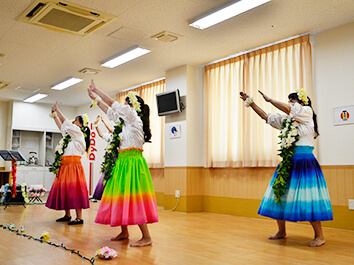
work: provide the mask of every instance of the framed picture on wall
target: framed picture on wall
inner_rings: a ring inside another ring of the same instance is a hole
[[[170,139],[179,138],[181,137],[181,126],[179,125],[172,125],[171,127],[170,125],[169,131]]]
[[[349,106],[345,107],[333,108],[334,121],[334,125],[340,125],[353,124],[354,122],[354,106]]]

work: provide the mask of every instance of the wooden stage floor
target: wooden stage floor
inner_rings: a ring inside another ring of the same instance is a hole
[[[110,261],[96,260],[94,264],[118,264],[123,265],[166,264],[170,265],[195,264],[284,264],[354,264],[354,232],[329,228],[323,228],[327,243],[323,247],[311,248],[306,245],[313,238],[312,229],[309,225],[292,223],[287,223],[288,238],[274,241],[268,240],[267,236],[273,234],[276,230],[276,223],[272,220],[249,218],[207,213],[183,213],[159,210],[159,223],[149,225],[150,231],[154,245],[140,248],[131,248],[128,243],[138,240],[141,235],[137,226],[129,227],[130,239],[111,243],[110,238],[116,236],[121,229],[93,223],[100,203],[91,203],[91,208],[83,211],[85,225],[69,226],[65,223],[56,223],[55,220],[63,215],[63,211],[58,212],[50,210],[43,205],[27,205],[26,209],[22,206],[10,206],[5,210],[3,206],[0,207],[0,223],[7,226],[12,222],[18,227],[25,225],[25,234],[40,238],[43,231],[49,231],[51,241],[58,244],[64,243],[67,248],[79,249],[81,255],[91,258],[99,248],[106,246],[113,248],[118,252],[118,257]],[[33,264],[38,265],[47,264],[62,265],[91,264],[80,257],[62,249],[22,237],[1,228],[0,235],[0,265]]]

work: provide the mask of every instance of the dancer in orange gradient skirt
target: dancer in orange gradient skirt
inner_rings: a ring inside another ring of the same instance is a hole
[[[155,194],[149,169],[145,160],[142,154],[142,147],[144,143],[150,141],[151,135],[149,124],[149,107],[144,103],[143,99],[133,92],[129,92],[124,104],[120,104],[95,87],[93,81],[87,93],[107,115],[109,119],[113,120],[116,124],[113,133],[113,139],[111,143],[115,147],[108,152],[116,153],[111,158],[109,163],[107,162],[104,167],[110,169],[105,171],[105,186],[95,223],[106,224],[113,226],[121,226],[122,231],[111,241],[127,239],[129,236],[127,225],[138,225],[142,233],[142,238],[136,242],[130,245],[134,247],[140,247],[153,244],[146,224],[151,223],[158,222],[157,208]],[[96,98],[93,92],[99,96]]]
[[[63,136],[56,148],[55,156],[55,160],[52,167],[50,169],[56,176],[52,186],[46,203],[46,207],[56,210],[65,210],[65,216],[56,220],[58,222],[69,222],[68,225],[72,225],[83,224],[82,213],[82,209],[89,208],[89,201],[87,185],[83,167],[81,163],[81,157],[86,151],[87,153],[90,143],[90,131],[88,127],[88,120],[87,115],[83,115],[77,116],[73,122],[68,121],[58,108],[57,102],[53,107],[51,116],[55,121]],[[76,209],[76,219],[71,221],[70,209]]]

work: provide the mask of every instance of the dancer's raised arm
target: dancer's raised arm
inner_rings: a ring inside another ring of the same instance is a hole
[[[88,94],[91,99],[97,102],[98,103],[96,103],[99,108],[105,113],[107,113],[108,107],[105,103],[102,102],[99,96],[95,97],[95,96],[91,90],[90,89],[86,89],[88,90]]]
[[[266,102],[269,102],[274,106],[280,110],[286,113],[287,114],[291,113],[290,112],[291,106],[290,108],[289,104],[278,101],[275,100],[269,97],[259,90],[257,91],[262,95]]]
[[[108,124],[103,115],[101,115],[101,119],[104,124],[110,133],[112,133],[114,129]]]
[[[66,118],[61,112],[58,107],[58,103],[57,100],[54,106],[54,108],[56,112],[61,123],[63,123],[66,119]]]
[[[88,90],[96,94],[101,97],[104,102],[110,107],[111,107],[114,102],[115,101],[101,90],[97,89],[95,85],[93,80],[91,80],[91,84]]]
[[[56,124],[59,129],[60,130],[61,130],[62,124],[62,123],[58,117],[58,115],[56,111],[55,106],[53,106],[52,109],[52,116]]]
[[[251,101],[250,101],[248,106],[249,106],[263,119],[267,121],[269,115],[255,103],[254,104],[253,100]],[[240,92],[240,98],[244,101],[249,100],[247,99],[251,100],[249,96],[249,95],[244,92]]]

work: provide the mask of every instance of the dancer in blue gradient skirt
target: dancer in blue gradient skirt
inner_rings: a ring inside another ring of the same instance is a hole
[[[314,140],[318,135],[317,119],[311,105],[311,101],[302,88],[295,93],[292,93],[288,96],[289,100],[289,104],[283,103],[272,99],[259,91],[265,100],[286,114],[266,114],[245,92],[240,92],[241,99],[245,101],[246,107],[250,107],[263,119],[274,128],[281,130],[279,137],[281,138],[280,148],[282,159],[273,176],[264,196],[259,209],[258,214],[278,220],[277,221],[279,231],[277,233],[269,237],[269,239],[280,239],[286,237],[286,230],[285,221],[309,221],[314,229],[314,238],[309,244],[310,247],[317,247],[323,245],[325,241],[322,230],[321,221],[333,220],[333,214],[326,182],[319,164],[314,156],[312,152],[314,148],[313,144]]]

